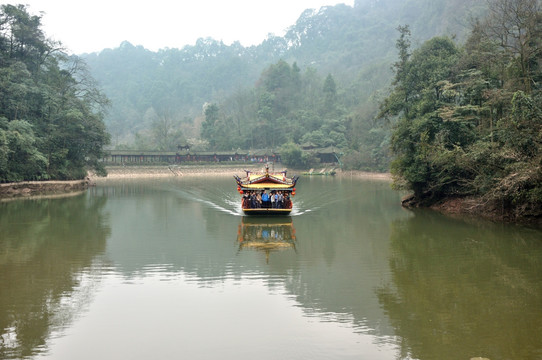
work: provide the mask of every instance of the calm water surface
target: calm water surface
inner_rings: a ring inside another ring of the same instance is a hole
[[[182,177],[171,180],[106,182],[80,195],[58,199],[0,201],[0,359],[167,359],[470,359],[477,356],[492,359],[542,359],[542,232],[535,229],[470,220],[453,219],[429,212],[408,212],[399,206],[400,194],[391,190],[388,182],[318,177],[300,179],[293,216],[280,218],[243,218],[233,177]]]

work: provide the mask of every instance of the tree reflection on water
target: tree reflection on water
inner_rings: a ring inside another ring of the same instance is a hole
[[[107,199],[102,197],[88,201],[85,194],[77,196],[57,199],[19,200],[0,203],[0,226],[2,233],[0,240],[0,283],[2,287],[0,294],[0,358],[5,359],[29,357],[45,347],[48,336],[55,329],[66,326],[92,299],[92,288],[96,279],[93,273],[94,259],[105,250],[106,239],[111,231],[102,211]]]
[[[377,290],[380,303],[388,315],[397,335],[402,338],[401,347],[401,356],[422,359],[467,359],[477,357],[496,359],[539,359],[542,340],[539,333],[542,328],[542,284],[540,280],[542,248],[540,244],[540,232],[512,226],[498,226],[488,223],[472,224],[425,212],[419,212],[412,218],[394,222],[392,226],[390,268],[392,275],[392,283]]]

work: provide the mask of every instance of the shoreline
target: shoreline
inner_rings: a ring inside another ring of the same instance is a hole
[[[447,216],[464,219],[474,219],[490,221],[495,223],[510,224],[526,225],[538,227],[542,227],[542,218],[539,212],[522,212],[517,209],[507,209],[501,204],[494,201],[488,201],[479,196],[455,197],[444,198],[434,203],[428,204],[423,204],[417,201],[412,194],[403,197],[400,204],[405,208],[410,210],[421,209],[427,209],[438,212]]]
[[[202,176],[227,177],[244,174],[245,170],[262,171],[262,164],[248,163],[244,164],[210,165],[193,165],[117,166],[107,166],[108,176],[99,178],[96,174],[89,173],[86,179],[80,180],[56,181],[29,181],[14,183],[0,183],[0,201],[16,199],[29,199],[71,196],[86,191],[89,187],[111,182],[137,180],[168,179],[181,178],[187,176],[193,177]],[[453,198],[443,199],[439,203],[423,206],[409,202],[410,196],[406,195],[400,203],[405,209],[425,208],[453,217],[467,217],[471,216],[496,222],[542,225],[542,220],[538,217],[521,217],[497,207],[483,206],[479,199],[473,198]],[[344,171],[338,170],[334,177],[345,179],[362,179],[389,182],[393,181],[390,173],[382,173],[353,170]],[[290,174],[303,174],[306,170],[292,169],[287,169]],[[275,171],[282,171],[285,167],[277,166]],[[311,175],[300,175],[304,177],[310,177]],[[319,177],[324,175],[313,175]]]
[[[0,199],[33,198],[40,196],[58,196],[64,194],[70,195],[75,192],[85,191],[88,187],[112,181],[138,180],[147,179],[181,178],[185,176],[226,176],[241,175],[245,173],[245,169],[256,172],[262,170],[262,163],[248,163],[246,164],[230,164],[222,165],[216,164],[196,165],[126,166],[109,166],[105,168],[109,174],[105,177],[100,177],[93,173],[89,173],[86,179],[80,180],[54,181],[28,181],[13,183],[0,183]],[[391,175],[387,173],[374,173],[362,171],[342,171],[338,170],[334,176],[340,178],[353,178],[386,181],[391,181]],[[303,174],[306,170],[288,169],[278,164],[276,171],[288,170],[290,174]]]
[[[176,165],[164,166],[112,166],[106,167],[108,174],[106,177],[99,177],[93,174],[89,175],[90,180],[94,183],[99,183],[111,180],[138,179],[169,178],[188,176],[227,176],[240,175],[244,174],[245,170],[258,171],[262,171],[262,164],[251,164],[227,165],[186,165],[182,166]],[[388,173],[375,173],[360,171],[338,171],[335,176],[343,178],[348,177],[391,181],[391,175]],[[288,169],[277,165],[276,172],[285,169],[291,174],[302,174],[306,170]]]
[[[13,183],[0,183],[0,199],[5,199],[37,197],[45,195],[56,196],[65,194],[69,195],[75,193],[79,193],[85,191],[91,184],[89,178],[81,180],[55,181],[28,181]]]

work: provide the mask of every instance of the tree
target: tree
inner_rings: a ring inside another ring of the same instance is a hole
[[[337,87],[334,79],[332,75],[329,73],[324,82],[323,88],[324,98],[324,112],[327,113],[333,112],[335,110],[337,98]]]
[[[28,13],[25,5],[2,5],[0,13],[0,52],[2,55],[0,58],[0,66],[3,67],[10,63],[17,61],[22,61],[32,73],[39,72],[39,68],[51,54],[58,50],[57,44],[46,40],[41,29],[41,16],[33,16]]]
[[[216,145],[216,139],[219,134],[218,128],[219,112],[219,108],[217,104],[206,104],[204,107],[204,113],[205,119],[202,124],[201,133],[202,138],[210,142],[211,147],[212,146]]]
[[[32,129],[32,125],[26,121],[20,120],[7,121],[5,118],[0,118],[0,182],[30,180],[44,180],[48,179],[46,171],[47,160],[38,150],[36,146],[37,139]]]
[[[175,151],[179,145],[185,142],[184,137],[178,123],[174,121],[168,111],[163,111],[161,115],[156,117],[153,122],[151,127],[153,142],[155,145],[155,149],[161,151]]]
[[[431,165],[431,155],[437,140],[444,134],[454,130],[449,122],[444,122],[438,111],[439,107],[443,101],[443,81],[452,77],[452,69],[457,60],[459,51],[453,42],[447,38],[433,38],[417,49],[407,61],[398,68],[401,72],[396,74],[396,88],[384,103],[383,114],[401,115],[392,134],[391,145],[395,158],[392,164],[392,173],[397,177],[404,179],[408,188],[413,190],[416,196],[420,198],[426,193],[440,193],[442,184],[438,180],[438,173]]]
[[[44,179],[65,179],[84,178],[88,167],[104,174],[104,168],[100,161],[103,157],[103,147],[109,140],[103,121],[107,100],[99,90],[82,61],[76,57],[69,57],[63,53],[56,43],[46,40],[40,28],[42,18],[28,14],[24,5],[3,5],[0,9],[0,116],[3,120],[2,150],[7,152],[1,158],[2,168],[7,170],[0,175],[1,181],[12,181]]]
[[[24,63],[20,61],[15,61],[6,66],[0,68],[0,115],[13,120],[24,118],[29,114],[31,103],[34,94],[38,93],[38,88],[34,82],[31,74]]]
[[[299,104],[301,82],[300,77],[300,70],[296,63],[291,66],[283,60],[280,61],[268,67],[262,74],[260,81],[260,100],[258,112],[259,118],[264,121],[266,126],[270,129],[275,127],[276,119],[287,115],[296,108]],[[272,139],[271,146],[275,146],[275,140]]]
[[[538,57],[541,51],[539,45],[542,29],[542,19],[540,11],[540,4],[538,0],[496,0],[489,3],[490,16],[485,20],[483,28],[483,34],[500,48],[497,59],[501,59],[501,65],[510,64],[515,66],[511,69],[506,67],[501,67],[503,85],[506,81],[519,80],[523,91],[530,93],[534,82],[534,72],[538,66]]]
[[[293,143],[285,143],[280,149],[281,158],[282,162],[287,166],[296,167],[302,167],[305,165],[301,148],[297,145]]]
[[[387,118],[395,116],[403,112],[407,118],[409,115],[409,103],[411,87],[408,77],[407,79],[410,54],[410,30],[408,24],[397,28],[400,34],[399,38],[396,42],[396,47],[398,51],[399,60],[393,64],[392,68],[395,74],[392,84],[394,87],[390,95],[381,103],[380,108],[379,118]]]

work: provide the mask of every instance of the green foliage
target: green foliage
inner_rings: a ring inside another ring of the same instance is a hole
[[[279,150],[281,154],[282,163],[287,166],[299,169],[307,169],[311,167],[316,166],[319,162],[315,154],[308,152],[303,152],[300,146],[292,142],[281,145]]]
[[[109,139],[103,121],[103,106],[107,105],[107,100],[96,88],[83,63],[76,57],[68,57],[57,49],[57,45],[45,39],[40,28],[42,18],[27,14],[25,6],[2,5],[0,11],[0,182],[31,180],[84,178],[88,167],[104,172],[98,161],[103,157],[102,149]]]
[[[303,167],[304,163],[302,155],[302,149],[297,145],[293,143],[287,143],[282,146],[280,150],[283,163],[288,166],[297,167]]]
[[[401,116],[396,125],[391,140],[392,149],[396,157],[392,165],[392,172],[404,178],[411,189],[419,196],[428,191],[440,191],[435,185],[434,172],[431,166],[431,154],[435,149],[435,144],[438,140],[445,147],[454,145],[453,138],[447,135],[453,132],[454,123],[444,121],[437,111],[442,102],[442,87],[440,81],[452,76],[451,69],[458,56],[459,52],[454,43],[449,38],[434,38],[423,44],[421,48],[414,51],[411,57],[401,67],[405,72],[398,72],[395,81],[398,85],[399,96],[393,94],[388,99],[381,113]]]
[[[541,77],[542,73],[534,60],[541,52],[542,37],[538,19],[542,18],[542,10],[532,0],[495,0],[491,16],[481,22],[476,23],[464,47],[460,48],[447,38],[434,38],[426,42],[409,57],[404,56],[407,52],[401,47],[408,43],[403,27],[398,45],[399,53],[403,55],[395,67],[394,91],[381,104],[381,116],[397,117],[391,140],[393,154],[392,171],[398,181],[395,183],[413,191],[418,200],[432,203],[444,197],[474,195],[484,198],[485,203],[519,217],[542,217],[542,89],[534,79]],[[518,27],[523,27],[524,36],[517,33]],[[509,17],[511,11],[518,16]]]
[[[9,122],[4,117],[0,121],[0,182],[12,181],[33,180],[40,180],[47,179],[46,169],[47,159],[40,153],[36,147],[36,138],[31,125],[27,121],[21,120],[14,120]]]
[[[350,122],[338,105],[336,85],[331,74],[323,82],[310,67],[303,74],[295,63],[291,66],[282,60],[263,71],[257,87],[250,93],[255,94],[245,106],[232,109],[231,104],[237,102],[234,97],[227,98],[220,104],[214,103],[206,106],[204,110],[205,121],[201,124],[201,137],[208,141],[212,149],[227,150],[239,148],[276,148],[290,142],[300,144],[310,142],[320,147],[334,146],[345,149],[348,145],[347,135],[350,129]],[[301,95],[310,92],[313,96],[308,98]],[[316,92],[314,86],[319,88]]]

